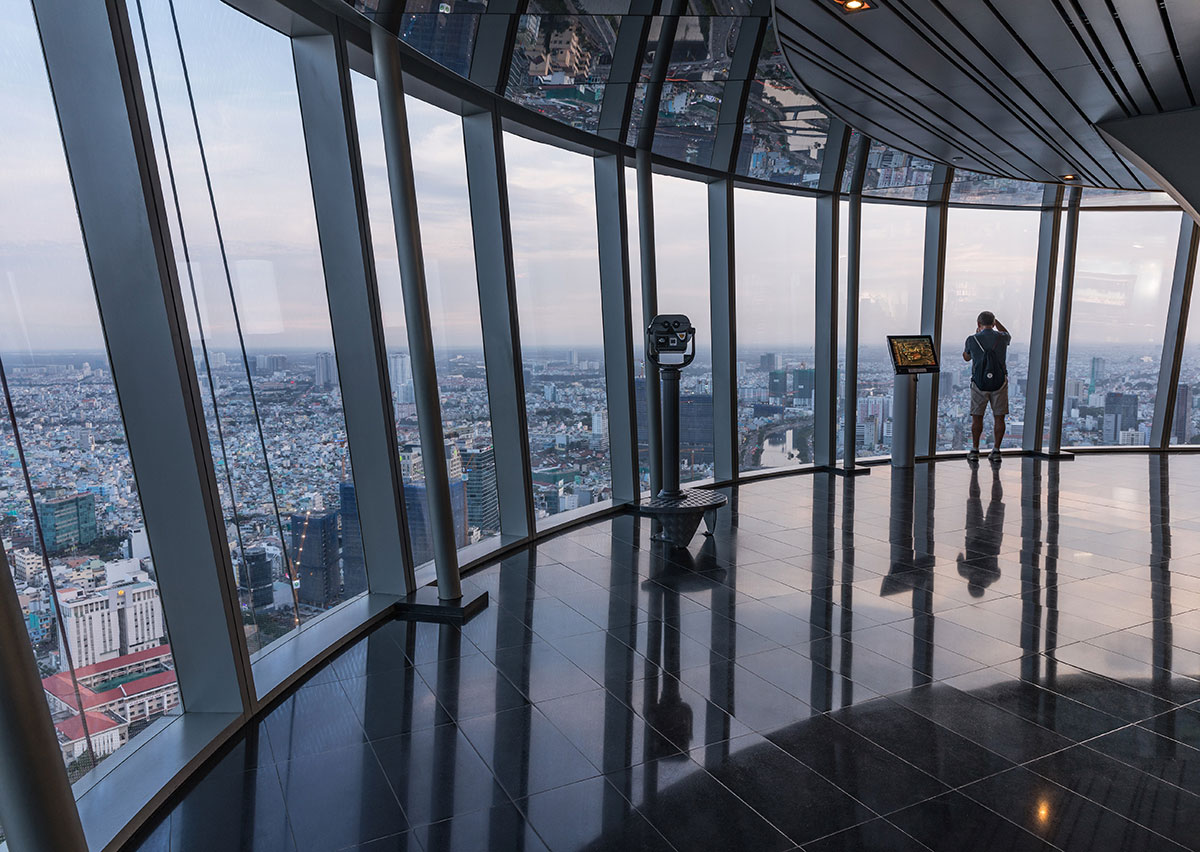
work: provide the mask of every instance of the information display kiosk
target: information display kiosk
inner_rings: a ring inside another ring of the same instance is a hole
[[[887,342],[895,374],[892,413],[891,463],[893,467],[909,468],[913,466],[915,458],[916,403],[917,376],[924,373],[938,373],[940,369],[932,335],[888,335]]]

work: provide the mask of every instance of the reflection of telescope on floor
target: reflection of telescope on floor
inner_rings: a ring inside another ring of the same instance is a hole
[[[713,539],[707,538],[696,559],[688,551],[675,548],[665,541],[651,545],[650,577],[641,584],[649,597],[646,657],[651,666],[645,684],[645,717],[652,731],[647,747],[647,758],[686,758],[693,738],[693,708],[682,698],[679,680],[682,668],[681,651],[681,636],[678,625],[681,614],[680,595],[710,591],[725,581],[725,569],[716,564]],[[658,671],[665,672],[660,689]]]
[[[726,497],[713,491],[701,490],[682,490],[680,486],[680,372],[694,360],[696,352],[695,329],[686,315],[657,315],[646,330],[646,359],[659,370],[662,396],[662,490],[649,501],[641,505],[640,512],[659,521],[660,530],[652,537],[680,546],[689,544],[703,518],[706,523],[706,535],[711,535],[714,528],[716,509],[726,504]]]

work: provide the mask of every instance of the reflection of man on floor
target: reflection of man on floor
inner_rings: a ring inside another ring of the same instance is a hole
[[[968,581],[968,589],[973,597],[982,597],[986,588],[1001,577],[998,557],[1002,544],[1005,509],[1002,485],[997,468],[991,468],[992,478],[989,503],[985,517],[982,505],[978,465],[972,465],[967,505],[965,539],[965,552],[957,556],[958,573]]]

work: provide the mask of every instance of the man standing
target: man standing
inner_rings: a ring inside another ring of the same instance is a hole
[[[966,339],[963,354],[964,361],[972,362],[970,415],[972,419],[971,431],[973,444],[968,456],[970,460],[978,460],[985,411],[990,403],[994,425],[994,442],[990,457],[994,461],[1000,460],[1000,447],[1005,431],[1005,419],[1009,408],[1006,354],[1012,336],[991,311],[983,311],[977,317],[977,332]]]

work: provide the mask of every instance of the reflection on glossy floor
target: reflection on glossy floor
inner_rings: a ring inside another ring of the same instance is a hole
[[[697,537],[690,554],[651,546],[647,523],[627,516],[593,523],[473,575],[467,585],[489,590],[493,604],[464,629],[389,622],[319,671],[213,765],[134,846],[142,850],[759,850],[1163,850],[1200,847],[1200,703],[1200,609],[1200,456],[1103,455],[1059,463],[1012,458],[997,466],[944,461],[903,475],[878,467],[868,477],[798,476],[761,481],[731,492],[714,540]]]

